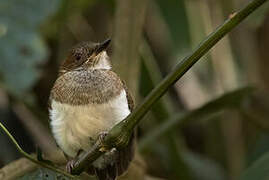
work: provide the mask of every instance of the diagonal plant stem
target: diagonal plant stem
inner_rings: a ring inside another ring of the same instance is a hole
[[[198,46],[193,52],[182,60],[159,84],[156,88],[154,88],[151,92],[144,100],[127,118],[116,125],[111,129],[105,138],[101,141],[97,141],[95,145],[76,159],[72,170],[72,174],[80,174],[88,164],[94,161],[104,153],[103,149],[110,149],[114,147],[120,148],[128,144],[129,138],[133,130],[143,117],[150,109],[151,107],[168,89],[170,87],[180,78],[206,53],[222,38],[241,22],[250,14],[268,0],[253,0],[249,4],[239,11],[233,14],[220,26],[213,32],[201,43]]]
[[[20,146],[15,139],[2,123],[0,121],[0,127],[8,136],[16,147],[19,152],[26,158],[36,164],[41,166],[45,168],[47,168],[57,173],[59,173],[70,178],[74,178],[76,177],[56,167],[43,162],[39,161],[29,154],[24,151]]]

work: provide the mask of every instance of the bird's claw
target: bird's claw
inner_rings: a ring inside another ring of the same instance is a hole
[[[99,133],[98,137],[98,141],[102,142],[105,138],[107,136],[108,132],[104,131],[104,132]]]
[[[66,165],[66,171],[71,174],[73,167],[74,169],[75,160],[73,159],[71,160],[69,160]]]
[[[97,141],[102,144],[104,140],[108,133],[109,132],[103,131],[105,132],[101,132],[98,136],[98,137]],[[99,151],[104,152],[106,152],[107,151],[106,146],[105,148],[104,146],[100,148]]]

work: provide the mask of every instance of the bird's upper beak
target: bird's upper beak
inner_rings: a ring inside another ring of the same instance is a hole
[[[109,39],[105,40],[105,41],[98,44],[97,47],[96,54],[98,54],[104,50],[107,49],[107,48],[109,45],[111,41],[111,39]]]

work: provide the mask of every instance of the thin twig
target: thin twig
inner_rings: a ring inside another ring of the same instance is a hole
[[[29,154],[24,151],[20,146],[15,139],[11,134],[0,121],[0,126],[3,130],[8,136],[16,147],[19,152],[26,158],[31,161],[43,167],[51,170],[61,174],[70,178],[74,178],[76,177],[72,175],[54,166],[47,164],[43,162],[39,161],[33,157]]]

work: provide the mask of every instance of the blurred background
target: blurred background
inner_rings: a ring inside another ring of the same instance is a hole
[[[182,58],[189,54],[206,36],[235,12],[247,4],[250,0],[119,0],[50,0],[43,1],[31,0],[0,0],[0,120],[13,135],[26,152],[35,154],[37,146],[48,156],[54,154],[56,147],[49,130],[47,105],[50,90],[57,76],[58,67],[68,50],[77,43],[83,41],[102,41],[109,37],[113,40],[109,50],[114,70],[126,81],[138,104]],[[269,149],[269,52],[269,3],[267,2],[222,40],[172,87],[169,91],[152,109],[141,122],[138,131],[137,151],[139,152],[139,170],[143,176],[174,180],[217,180],[247,178],[251,176],[246,172],[256,160],[265,161],[269,167],[268,153]],[[0,129],[0,168],[21,157],[18,151],[4,133]]]

